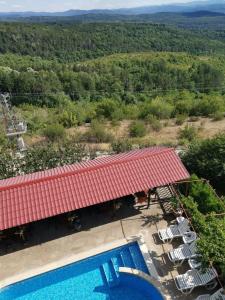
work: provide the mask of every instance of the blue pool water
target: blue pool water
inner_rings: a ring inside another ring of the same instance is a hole
[[[162,300],[162,297],[155,287],[136,277],[130,278],[129,275],[120,275],[118,271],[120,266],[132,267],[148,273],[148,270],[138,245],[137,243],[131,243],[129,244],[66,266],[20,282],[5,288],[0,291],[0,300],[9,300],[13,299],[24,300],[54,300],[58,299],[69,300],[135,300],[147,300],[151,299],[158,300]]]

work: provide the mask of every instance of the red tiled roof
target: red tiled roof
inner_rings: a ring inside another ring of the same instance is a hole
[[[114,199],[147,189],[164,185],[185,179],[190,176],[173,148],[154,147],[141,150],[137,150],[125,153],[56,168],[49,170],[21,176],[0,181],[0,230],[2,230],[35,221],[70,211],[100,203]]]

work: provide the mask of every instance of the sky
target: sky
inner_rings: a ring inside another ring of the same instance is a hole
[[[71,9],[91,9],[108,8],[106,9],[121,8],[136,7],[152,5],[168,4],[173,3],[177,3],[194,2],[200,0],[0,0],[0,12],[19,11],[63,11]]]

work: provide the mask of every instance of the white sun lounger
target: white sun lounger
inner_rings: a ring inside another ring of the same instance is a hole
[[[216,287],[217,283],[216,276],[217,278],[217,273],[215,269],[213,268],[209,268],[203,272],[199,270],[195,269],[190,270],[185,273],[186,274],[178,275],[175,279],[176,288],[184,294],[190,294],[195,287],[205,286],[209,289],[213,289]]]
[[[223,290],[224,291],[222,287],[221,289],[217,290],[214,294],[210,295],[211,294],[206,294],[198,296],[195,300],[225,300],[225,294],[223,294]]]
[[[190,231],[189,222],[187,219],[184,219],[182,222],[176,225],[172,225],[164,229],[159,230],[158,233],[159,238],[164,242],[171,241],[176,237],[182,237],[185,233]]]
[[[190,244],[183,244],[179,246],[179,247],[168,252],[168,258],[169,258],[171,262],[180,264],[181,265],[184,261],[185,260],[196,257],[198,256],[196,246],[196,241],[195,241]]]

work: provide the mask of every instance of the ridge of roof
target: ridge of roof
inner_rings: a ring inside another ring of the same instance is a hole
[[[70,171],[66,171],[63,173],[51,175],[47,175],[43,177],[34,179],[31,179],[24,182],[15,183],[8,184],[10,185],[0,186],[0,192],[2,191],[20,187],[35,184],[33,183],[45,182],[60,178],[68,177],[73,175],[78,174],[84,173],[89,171],[101,169],[112,165],[117,165],[146,158],[147,157],[151,156],[151,157],[159,155],[166,152],[170,152],[175,151],[175,149],[170,147],[171,148],[161,147],[156,147],[157,152],[149,152],[141,154],[143,155],[133,157],[129,157],[118,160],[106,162],[102,162],[102,164],[91,166],[84,166],[83,169],[79,169]],[[136,151],[134,150],[126,152],[120,154],[128,154]],[[36,172],[28,174],[24,174],[29,176],[30,174],[39,173],[39,172]],[[62,168],[65,166],[60,166],[62,167],[52,168],[53,169]],[[82,163],[77,163],[71,165],[78,165],[83,163],[81,162]],[[41,171],[40,173],[47,171],[52,169],[48,169],[48,170]],[[102,158],[98,158],[91,161],[97,161],[95,160],[100,159]],[[146,148],[145,150],[149,149],[150,150],[152,148]],[[140,155],[141,153],[141,148],[140,150]],[[20,175],[23,176],[25,175]],[[21,176],[16,176],[19,177]],[[1,180],[0,183],[1,185]]]

